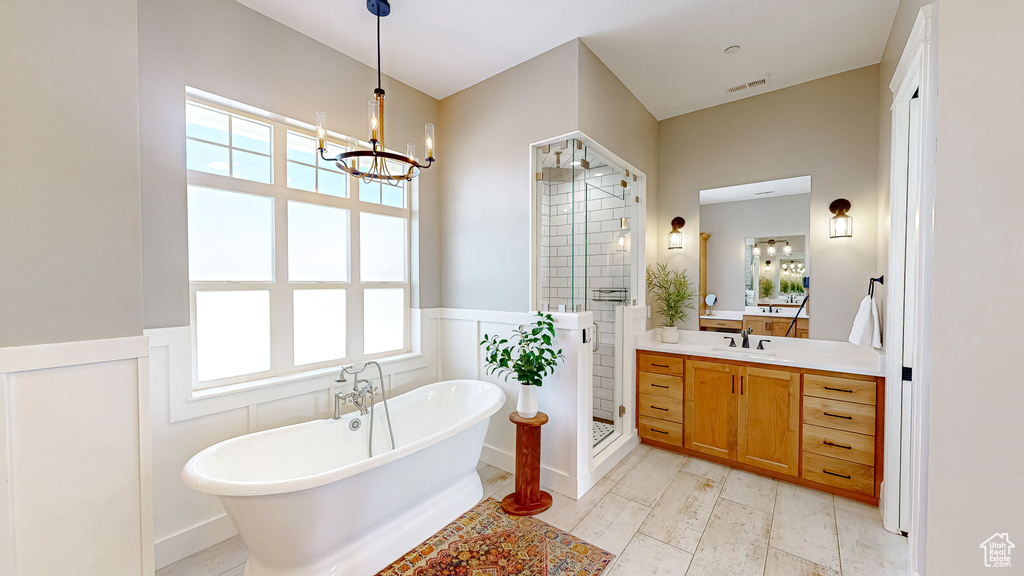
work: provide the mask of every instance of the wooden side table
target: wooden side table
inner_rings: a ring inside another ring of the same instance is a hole
[[[518,412],[513,412],[508,419],[517,425],[516,447],[515,492],[502,499],[502,509],[510,515],[523,516],[537,514],[552,507],[552,496],[547,492],[540,490],[540,470],[541,426],[548,421],[548,416],[540,411],[534,418],[522,418]]]

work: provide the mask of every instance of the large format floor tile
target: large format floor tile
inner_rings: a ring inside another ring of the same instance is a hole
[[[658,500],[682,465],[685,457],[664,450],[652,449],[634,466],[625,475],[612,489],[612,492],[646,506],[653,506]]]
[[[863,510],[853,511],[840,507],[836,512],[843,576],[903,576],[909,573],[909,545],[906,537],[885,531],[879,518]]]
[[[640,444],[635,448],[603,478],[612,481],[610,482],[616,483],[652,449],[649,445]]]
[[[769,548],[764,576],[840,576],[839,572],[814,563],[774,548]]]
[[[712,479],[718,481],[724,481],[732,469],[722,465],[698,458],[686,456],[681,469],[692,474]]]
[[[680,471],[673,479],[657,504],[641,527],[640,532],[678,548],[692,553],[696,550],[722,488],[721,482]]]
[[[615,561],[607,576],[685,576],[693,555],[638,533],[633,538],[623,552]]]
[[[549,491],[553,499],[553,504],[550,509],[536,516],[536,518],[566,532],[572,532],[576,526],[608,493],[615,484],[611,480],[602,479],[582,497],[578,501],[554,491]]]
[[[836,529],[835,508],[832,495],[822,492],[786,483],[780,483],[771,533],[771,546],[780,550],[820,565],[836,570],[840,569],[838,540]]]
[[[771,524],[771,514],[727,500],[719,499],[692,561],[687,576],[762,576],[765,564]]]
[[[481,479],[483,487],[483,500],[492,496],[499,500],[514,490],[513,482],[514,478],[513,474],[490,465],[486,465],[478,468],[477,472]]]
[[[733,470],[729,473],[720,497],[773,514],[779,482],[771,478],[739,470]]]
[[[620,555],[650,512],[651,508],[610,492],[580,522],[572,532],[576,537],[600,547],[613,554]]]

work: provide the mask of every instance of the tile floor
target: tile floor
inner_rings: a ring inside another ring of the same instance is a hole
[[[610,551],[618,556],[603,576],[904,576],[909,573],[907,539],[884,531],[877,508],[702,460],[640,445],[578,502],[553,492],[554,506],[537,518]],[[156,576],[241,576],[247,552],[237,536],[158,571]],[[500,498],[512,491],[513,475],[481,462],[478,468],[484,487],[484,497]]]

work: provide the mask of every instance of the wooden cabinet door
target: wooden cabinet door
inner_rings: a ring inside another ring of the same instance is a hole
[[[744,316],[743,325],[743,330],[745,331],[749,329],[753,330],[752,334],[755,335],[772,336],[769,320],[763,317],[757,316]]]
[[[738,392],[737,369],[733,366],[701,361],[687,361],[687,374],[685,382],[685,433],[684,440],[686,448],[727,459],[735,459],[736,433],[736,404]]]
[[[757,368],[739,368],[740,386],[738,401],[738,430],[737,461],[750,465],[794,476],[799,474],[800,374],[792,372]]]

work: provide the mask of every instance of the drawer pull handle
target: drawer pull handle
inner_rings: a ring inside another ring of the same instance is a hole
[[[851,420],[854,418],[851,416],[847,416],[834,414],[826,412],[822,413],[826,416],[844,419]]]
[[[655,432],[667,435],[669,433],[652,427],[650,431]]]
[[[668,389],[669,387],[670,386],[664,385],[651,384],[651,386],[657,388]]]
[[[666,369],[670,367],[668,365],[656,364],[651,363],[653,367],[666,368]]]
[[[825,386],[824,387],[825,390],[833,391],[847,393],[853,393],[853,391],[852,390],[842,389]]]
[[[851,475],[844,475],[828,471],[827,469],[823,469],[822,472],[826,474],[846,479],[851,479]]]
[[[660,407],[658,406],[651,405],[651,409],[652,408],[656,410],[667,411],[670,409]]]
[[[843,445],[834,443],[826,440],[822,443],[828,446],[850,450],[853,448],[850,446]]]

